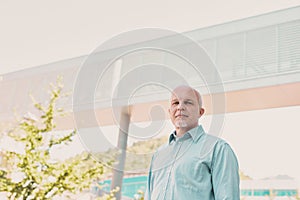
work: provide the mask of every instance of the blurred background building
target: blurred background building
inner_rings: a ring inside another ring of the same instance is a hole
[[[226,112],[229,113],[264,109],[295,106],[300,106],[300,6],[283,10],[261,15],[182,33],[200,43],[216,65],[222,79],[226,97]],[[11,73],[0,75],[0,124],[3,128],[14,122],[16,114],[22,116],[29,113],[34,113],[33,105],[29,93],[39,101],[43,101],[48,97],[44,91],[48,89],[49,82],[56,82],[57,76],[63,76],[64,91],[73,91],[76,78],[82,64],[89,55],[74,58]],[[241,186],[241,195],[247,199],[251,196],[297,196],[299,186],[296,181],[290,178],[282,180],[278,177],[273,179],[263,180],[243,180]],[[195,73],[191,71],[185,71],[185,64],[175,59],[170,59],[168,54],[158,55],[153,51],[145,51],[122,58],[121,67],[119,72],[121,76],[131,70],[133,67],[155,61],[172,67],[189,77],[189,83],[201,90],[205,98],[209,98],[209,93],[204,90]],[[132,107],[159,102],[165,107],[168,97],[160,87],[147,87],[137,95],[141,101],[136,105],[131,105]],[[96,91],[95,96],[95,105],[96,113],[107,112],[107,108],[100,105],[110,96],[114,86],[113,73],[104,81],[106,90]],[[74,127],[73,114],[58,120],[58,130],[65,130]],[[72,96],[60,100],[59,105],[68,110],[72,110]],[[103,125],[113,125],[113,121],[109,117],[109,110],[106,119],[102,116],[97,116],[104,121]],[[140,116],[135,112],[136,116],[132,118],[138,122],[147,121],[147,116]],[[103,52],[108,58],[112,52],[119,49],[111,49]],[[180,45],[188,50],[189,44],[169,44],[173,45]],[[214,80],[215,73],[209,73],[210,80]],[[89,128],[97,127],[97,124],[87,124]],[[209,104],[207,106],[208,113],[213,113]],[[139,62],[135,61],[138,56]]]

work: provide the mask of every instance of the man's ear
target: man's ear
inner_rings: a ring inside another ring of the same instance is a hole
[[[200,117],[204,114],[205,110],[204,108],[200,108],[199,113],[199,117]]]

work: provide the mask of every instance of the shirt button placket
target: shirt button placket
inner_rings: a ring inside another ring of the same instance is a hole
[[[169,199],[167,198],[169,198],[167,194],[169,189],[171,188],[169,187],[168,187],[170,183],[171,173],[172,175],[174,165],[175,165],[176,160],[181,147],[182,143],[181,141],[176,141],[176,143],[174,145],[174,149],[173,153],[174,152],[172,157],[173,159],[172,164],[168,170],[166,172],[167,176],[167,180],[164,189],[163,187],[164,195],[164,199],[167,200]],[[171,192],[170,190],[169,192]]]

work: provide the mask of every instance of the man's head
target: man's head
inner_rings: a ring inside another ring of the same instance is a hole
[[[189,87],[191,86],[182,85],[175,88],[172,92],[170,105],[169,112],[171,120],[177,130],[179,130],[183,133],[197,126],[198,126],[198,119],[203,115],[204,111],[202,107],[202,102],[201,98],[200,93],[193,88]]]

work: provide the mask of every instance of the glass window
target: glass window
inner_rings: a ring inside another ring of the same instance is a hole
[[[274,195],[279,196],[296,196],[297,194],[297,190],[275,190],[273,191]]]
[[[269,196],[270,194],[270,190],[254,190],[254,196]]]

